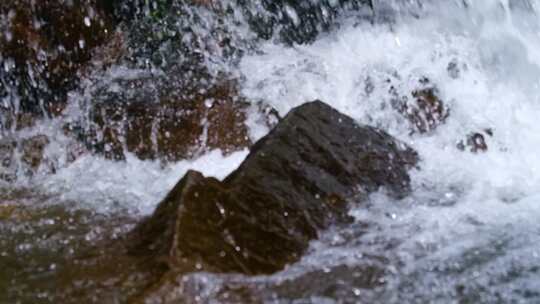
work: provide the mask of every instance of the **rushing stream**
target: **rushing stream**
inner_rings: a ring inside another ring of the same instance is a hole
[[[363,11],[346,11],[336,17],[336,23],[310,43],[292,45],[275,40],[254,40],[239,15],[229,26],[237,47],[245,50],[226,62],[204,61],[216,71],[224,70],[240,78],[240,93],[248,100],[265,102],[284,116],[291,108],[319,98],[361,123],[381,128],[407,143],[420,154],[420,167],[411,171],[413,191],[407,198],[397,201],[386,196],[383,190],[370,196],[369,202],[351,206],[355,222],[350,225],[323,231],[300,261],[273,275],[252,277],[238,275],[195,273],[178,278],[179,289],[188,303],[463,303],[538,303],[540,299],[540,112],[540,0],[390,1],[376,0],[369,19]],[[207,175],[223,178],[241,163],[248,150],[243,150],[226,155],[215,149],[193,159],[163,165],[157,161],[141,160],[130,154],[121,163],[94,155],[85,155],[71,163],[60,159],[54,174],[44,173],[2,184],[0,198],[0,303],[52,303],[64,291],[55,289],[56,272],[91,243],[113,238],[132,227],[137,218],[148,214],[188,169],[194,168]],[[411,93],[427,80],[434,87],[448,109],[448,116],[440,126],[425,133],[411,132],[410,123],[392,108],[392,101],[396,96],[412,98]],[[136,68],[117,65],[90,75],[69,96],[68,118],[84,115],[88,98],[116,78],[136,77]],[[54,138],[44,153],[59,155],[67,141],[60,131],[62,125],[52,118],[24,132],[44,132]],[[478,153],[456,147],[474,132],[482,132],[487,151]],[[266,134],[268,128],[253,118],[249,123],[251,137],[255,140]],[[299,17],[290,6],[286,11],[293,22]],[[92,284],[81,281],[80,288],[92,288]],[[126,88],[108,88],[112,91]]]

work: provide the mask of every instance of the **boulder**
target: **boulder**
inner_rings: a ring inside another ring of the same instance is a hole
[[[0,141],[0,180],[8,181],[12,181],[16,179],[16,175],[17,167],[14,159],[17,146],[17,142],[10,138],[2,138]]]
[[[271,132],[256,143],[243,163],[223,181],[206,177],[195,171],[189,171],[158,206],[154,213],[135,228],[128,239],[129,254],[158,264],[174,271],[187,272],[193,271],[236,272],[247,274],[266,274],[275,272],[298,260],[306,249],[310,240],[317,238],[318,231],[332,225],[350,221],[347,205],[350,198],[361,201],[370,193],[382,187],[391,195],[400,198],[408,194],[410,186],[407,170],[416,164],[417,156],[415,152],[386,133],[373,127],[358,125],[353,119],[340,113],[320,101],[314,101],[293,109]]]
[[[165,161],[175,161],[191,158],[207,150],[220,149],[226,154],[249,147],[252,143],[248,135],[248,129],[246,124],[247,111],[252,105],[238,96],[233,84],[223,83],[193,94],[189,98],[182,96],[163,96],[157,102],[143,96],[140,100],[136,99],[128,100],[124,97],[91,104],[89,110],[89,121],[85,127],[75,125],[67,132],[74,134],[87,145],[89,149],[110,159],[125,159],[125,152],[131,152],[141,159],[159,159]],[[273,112],[260,108],[261,115],[276,116]],[[269,120],[267,125],[273,124]]]

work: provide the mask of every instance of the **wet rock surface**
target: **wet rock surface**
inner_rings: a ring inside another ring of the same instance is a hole
[[[127,264],[119,264],[119,258],[104,266],[98,263],[103,261],[103,256],[114,256],[110,250],[105,253],[104,245],[111,242],[130,229],[136,221],[133,217],[119,212],[113,215],[103,215],[89,209],[83,209],[72,203],[56,204],[57,199],[28,189],[3,188],[0,186],[0,258],[0,266],[4,269],[0,273],[0,303],[97,303],[96,295],[105,296],[98,291],[100,286],[107,286],[107,283],[93,285],[91,278],[98,277],[95,272],[107,273],[108,279],[121,272],[120,268],[132,270]],[[103,303],[114,303],[110,295]],[[120,256],[117,250],[115,257]],[[86,297],[86,290],[90,294]]]
[[[54,115],[60,112],[65,105],[67,92],[73,88],[77,78],[76,73],[79,68],[91,59],[93,49],[106,41],[113,27],[111,17],[104,6],[104,1],[74,1],[70,2],[50,1],[7,0],[0,3],[0,60],[4,67],[0,72],[2,83],[0,87],[0,96],[18,100],[19,105],[11,105],[11,110],[17,109],[24,112],[31,112],[37,115]]]
[[[440,125],[444,123],[450,114],[450,110],[440,97],[440,93],[436,86],[427,78],[423,77],[418,80],[418,89],[411,92],[411,96],[399,96],[394,87],[390,87],[390,94],[393,95],[392,106],[409,121],[411,128],[411,133],[426,133],[434,130]]]
[[[211,149],[220,149],[226,154],[251,146],[252,142],[249,136],[246,122],[248,111],[253,107],[269,120],[265,123],[270,127],[275,123],[269,119],[276,117],[275,111],[259,106],[253,106],[238,96],[234,86],[228,83],[214,86],[207,90],[192,94],[189,99],[181,96],[164,96],[155,101],[150,98],[131,99],[122,97],[105,100],[91,105],[89,120],[85,126],[75,124],[67,127],[68,133],[78,137],[92,151],[111,159],[124,160],[126,151],[134,154],[141,159],[158,159],[168,162],[191,158]]]
[[[50,142],[48,137],[42,134],[38,134],[24,138],[20,140],[16,140],[10,137],[0,139],[0,180],[7,181],[15,181],[18,175],[32,176],[38,171],[43,163],[47,160],[45,154],[45,149]],[[47,169],[52,170],[52,168]]]
[[[213,178],[206,178],[196,171],[188,172],[157,208],[154,214],[138,226],[130,237],[129,252],[173,271],[187,272],[204,270],[214,272],[238,272],[248,274],[272,273],[299,259],[311,240],[317,238],[318,231],[334,224],[349,222],[347,200],[354,196],[361,199],[368,193],[383,187],[393,196],[402,197],[409,192],[409,178],[406,170],[416,163],[417,157],[413,151],[387,134],[371,127],[357,125],[352,119],[338,112],[322,102],[317,101],[305,104],[291,111],[272,131],[253,146],[250,154],[240,167],[221,182]]]
[[[327,31],[334,26],[337,26],[335,20],[338,15],[346,11],[357,11],[365,10],[367,15],[371,15],[373,8],[372,0],[307,1],[276,0],[274,1],[261,1],[260,5],[263,9],[254,14],[254,10],[248,11],[248,19],[252,28],[258,36],[264,39],[268,39],[275,35],[279,37],[282,41],[288,44],[296,43],[301,44],[313,42],[320,33]],[[250,6],[249,1],[241,0],[239,2],[241,6]]]
[[[6,68],[0,72],[3,85],[0,89],[0,95],[11,103],[0,105],[0,130],[17,130],[30,126],[43,115],[48,116],[62,115],[69,100],[67,93],[73,90],[81,90],[80,77],[88,79],[93,72],[107,69],[114,65],[147,71],[152,77],[133,77],[126,86],[120,85],[122,91],[139,89],[150,96],[106,96],[97,92],[88,103],[93,105],[83,109],[90,118],[81,129],[77,122],[71,125],[77,130],[68,133],[83,140],[89,149],[112,159],[124,159],[127,151],[142,159],[159,159],[169,161],[189,158],[208,149],[219,148],[226,152],[241,149],[251,144],[244,124],[248,103],[243,101],[230,85],[221,83],[223,65],[234,64],[257,38],[269,39],[274,31],[279,31],[284,41],[302,43],[311,41],[322,31],[329,29],[338,13],[370,6],[369,1],[343,1],[315,4],[284,1],[264,2],[259,6],[241,1],[228,3],[209,1],[155,1],[150,5],[143,1],[120,1],[113,3],[97,0],[67,2],[16,0],[10,0],[0,6],[2,41],[0,60]],[[251,34],[232,26],[246,21],[250,18]]]
[[[462,151],[468,151],[474,153],[479,153],[488,151],[488,146],[486,142],[486,138],[493,136],[493,130],[488,128],[483,130],[479,132],[474,132],[467,135],[466,139],[458,142],[457,148]]]

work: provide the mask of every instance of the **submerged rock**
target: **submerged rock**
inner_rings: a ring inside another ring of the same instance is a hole
[[[48,137],[42,134],[38,134],[27,137],[21,138],[17,140],[8,136],[4,138],[0,139],[0,180],[11,182],[16,180],[19,175],[30,177],[35,174],[46,165],[46,171],[52,172],[55,170],[50,163],[46,163],[48,160],[45,154],[45,150],[50,142]]]
[[[20,146],[21,153],[21,157],[22,161],[28,165],[31,169],[36,170],[38,169],[44,159],[44,153],[45,147],[49,144],[49,140],[47,136],[43,135],[37,135],[30,138],[26,139],[22,141]]]
[[[238,272],[248,274],[272,273],[298,260],[306,249],[310,240],[317,238],[318,231],[334,224],[349,222],[347,200],[355,196],[360,201],[369,193],[383,187],[393,196],[404,197],[409,191],[409,177],[406,171],[418,161],[416,153],[384,132],[371,127],[358,125],[350,118],[319,101],[308,103],[294,109],[266,136],[256,143],[245,161],[223,181],[205,177],[194,171],[189,171],[158,206],[154,214],[143,222],[134,230],[129,239],[129,253],[178,272],[203,271],[222,272]]]
[[[334,0],[312,1],[279,0],[265,1],[254,1],[238,0],[238,2],[244,9],[252,29],[260,38],[267,39],[271,38],[276,34],[284,42],[288,44],[296,43],[300,44],[313,42],[320,33],[330,30],[336,23],[337,16],[347,11],[356,11],[356,16],[361,15],[362,11],[366,17],[371,17],[373,8],[373,0]]]
[[[10,138],[2,138],[0,141],[0,180],[8,181],[12,181],[16,179],[16,174],[17,168],[14,157],[17,146],[17,142]]]
[[[4,68],[0,70],[0,97],[4,97],[17,104],[8,105],[12,110],[51,115],[59,113],[65,105],[67,92],[74,88],[79,68],[89,61],[92,55],[92,50],[105,42],[114,26],[110,16],[105,8],[104,1],[98,0],[51,1],[7,0],[0,3],[0,62]]]
[[[492,137],[493,133],[492,129],[487,128],[480,132],[476,132],[468,134],[466,140],[458,141],[457,148],[462,151],[468,150],[470,152],[474,153],[485,152],[489,149],[485,139],[487,136]]]
[[[426,133],[434,130],[440,125],[444,123],[451,112],[439,96],[439,92],[436,86],[430,82],[428,78],[423,77],[419,81],[419,88],[413,91],[411,94],[412,99],[406,96],[399,96],[395,88],[391,86],[390,91],[393,96],[392,103],[393,107],[408,120],[411,126],[411,133]]]

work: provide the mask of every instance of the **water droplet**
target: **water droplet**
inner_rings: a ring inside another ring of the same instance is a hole
[[[353,289],[353,294],[356,296],[360,296],[361,294],[361,293],[360,289],[356,288]]]
[[[285,12],[287,15],[291,20],[295,26],[299,26],[300,24],[300,19],[295,9],[289,5],[285,5]]]
[[[219,211],[222,216],[224,216],[226,211],[224,207],[219,203],[216,204]]]
[[[207,98],[209,99],[205,99],[204,104],[207,108],[211,108],[212,107],[214,102],[213,98]]]
[[[55,220],[53,219],[46,219],[44,222],[45,225],[53,225],[55,224]]]
[[[87,15],[84,19],[84,24],[88,27],[92,26],[91,25],[91,21],[89,17]]]

